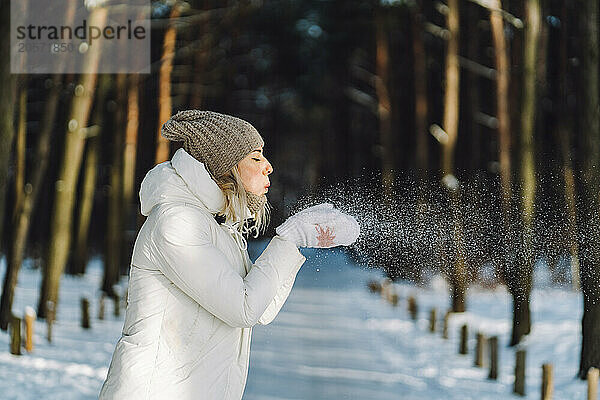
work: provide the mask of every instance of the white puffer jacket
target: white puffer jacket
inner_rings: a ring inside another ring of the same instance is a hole
[[[222,192],[206,171],[205,166],[180,148],[171,160],[155,166],[145,177],[140,190],[141,210],[147,218],[136,239],[131,263],[126,316],[121,339],[117,343],[107,377],[100,394],[100,399],[131,400],[137,399],[194,400],[241,399],[246,383],[252,327],[258,323],[267,324],[276,316],[288,296],[298,271],[305,260],[293,243],[276,235],[253,265],[249,259],[244,238],[230,225],[218,224],[213,216],[221,208],[224,200]]]

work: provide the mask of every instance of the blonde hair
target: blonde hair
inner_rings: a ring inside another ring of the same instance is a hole
[[[254,222],[251,226],[245,218],[248,205],[248,199],[237,165],[227,173],[214,180],[223,192],[225,199],[225,203],[223,208],[220,213],[225,217],[226,222],[235,223],[239,221],[237,229],[240,233],[257,238],[260,234],[265,232],[270,220],[270,206],[267,201],[263,207],[254,213],[253,217]]]

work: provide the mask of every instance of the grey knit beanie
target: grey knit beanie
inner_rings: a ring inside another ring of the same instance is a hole
[[[249,123],[239,118],[210,111],[186,110],[179,112],[163,125],[161,131],[162,136],[173,141],[182,141],[184,149],[191,155],[205,165],[213,177],[217,178],[227,173],[251,152],[264,145],[264,141],[256,129]]]
[[[162,125],[161,132],[162,136],[173,141],[181,141],[186,152],[205,165],[207,169],[214,178],[220,177],[228,172],[251,152],[264,145],[264,141],[256,129],[248,122],[236,117],[211,111],[185,110],[177,113]],[[249,211],[254,214],[264,206],[267,200],[265,195],[259,196],[246,191]]]

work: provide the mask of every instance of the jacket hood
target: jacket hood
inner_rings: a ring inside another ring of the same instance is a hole
[[[204,165],[193,157],[182,148],[176,151],[171,160],[157,165],[148,172],[142,182],[139,195],[142,215],[147,216],[156,205],[164,203],[177,202],[189,203],[202,207],[215,214],[223,209],[225,199],[221,190],[209,174]]]

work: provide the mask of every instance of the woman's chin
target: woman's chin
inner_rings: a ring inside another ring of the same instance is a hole
[[[265,188],[261,190],[263,191],[258,190],[256,191],[249,191],[247,192],[251,193],[256,196],[260,196],[259,197],[266,194],[268,192],[268,188]]]

